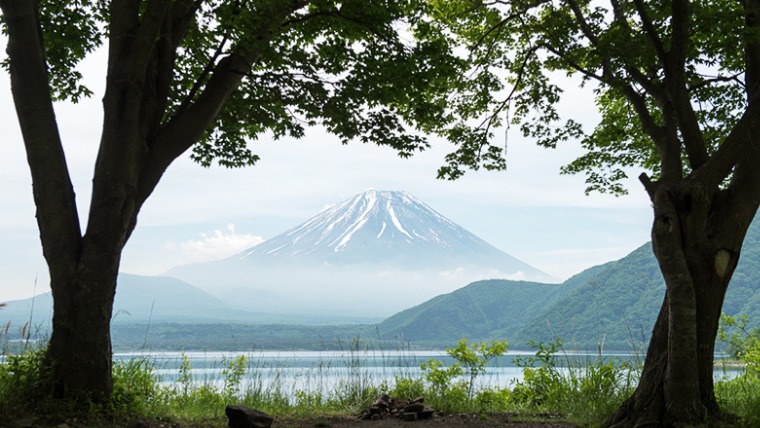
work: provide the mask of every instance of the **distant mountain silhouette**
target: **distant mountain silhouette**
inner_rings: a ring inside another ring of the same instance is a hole
[[[234,310],[227,304],[207,293],[183,281],[174,278],[153,276],[142,276],[121,273],[118,278],[118,285],[114,305],[113,322],[118,323],[160,321],[189,322],[207,322],[234,319],[255,318],[255,314],[246,314]],[[9,320],[14,325],[22,325],[32,319],[33,326],[42,326],[48,324],[52,315],[52,297],[50,293],[45,293],[32,298],[8,302],[7,307],[0,311],[0,321],[4,326]]]
[[[406,192],[386,191],[367,191],[327,209],[299,226],[236,255],[219,261],[186,265],[169,270],[166,275],[186,280],[240,308],[280,312],[365,314],[386,316],[436,295],[457,289],[473,280],[495,278],[507,278],[540,281],[552,281],[550,276],[497,249],[449,220]],[[260,299],[244,289],[262,291]],[[251,298],[239,299],[241,293]]]
[[[352,318],[338,314],[320,317],[296,314],[280,315],[263,312],[248,311],[236,308],[186,282],[174,278],[159,276],[145,276],[119,273],[112,320],[112,324],[134,324],[185,323],[201,324],[220,323],[262,324],[271,323],[329,324],[345,324],[378,320],[371,317]],[[4,328],[10,321],[14,334],[32,319],[32,332],[47,333],[52,315],[52,295],[48,292],[31,298],[7,302],[7,306],[0,310],[0,325]],[[237,298],[250,298],[240,293]]]

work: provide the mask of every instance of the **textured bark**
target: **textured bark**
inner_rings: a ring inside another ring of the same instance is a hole
[[[113,298],[116,287],[116,274],[113,266],[92,266],[82,268],[75,276],[63,282],[51,282],[54,293],[53,329],[46,356],[47,360],[53,371],[52,386],[52,394],[58,398],[71,397],[95,401],[107,400],[112,391],[110,325]]]
[[[751,206],[756,206],[755,199],[730,201],[717,191],[714,197],[689,183],[679,186],[658,186],[654,200],[655,219],[652,232],[654,250],[666,283],[666,294],[653,331],[640,382],[634,394],[627,400],[610,420],[610,426],[617,427],[692,425],[724,418],[714,396],[713,373],[714,346],[724,298],[731,277],[739,260],[739,250],[753,216],[746,215]]]

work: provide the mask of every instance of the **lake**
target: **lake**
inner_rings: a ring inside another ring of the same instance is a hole
[[[246,357],[247,369],[241,383],[242,390],[250,387],[267,391],[278,391],[287,396],[292,396],[298,391],[327,393],[358,385],[369,386],[385,384],[393,387],[396,377],[416,379],[423,375],[419,364],[433,358],[447,365],[454,363],[454,359],[448,356],[445,351],[392,350],[388,351],[355,351],[273,351],[235,352],[125,352],[114,354],[114,360],[124,362],[134,359],[145,359],[153,366],[162,383],[168,385],[177,382],[183,361],[186,357],[191,367],[189,373],[193,384],[208,384],[220,387],[224,386],[224,371],[240,356]],[[535,357],[535,352],[512,351],[490,362],[485,374],[478,377],[474,388],[479,389],[490,387],[512,387],[514,383],[523,380],[523,369],[515,363],[515,359]],[[640,361],[644,357],[625,353],[606,353],[599,357],[596,353],[576,352],[563,352],[557,355],[557,364],[565,375],[573,368],[584,366],[599,359],[634,362]],[[739,374],[740,370],[716,369],[715,376],[716,380],[726,377],[731,378]]]

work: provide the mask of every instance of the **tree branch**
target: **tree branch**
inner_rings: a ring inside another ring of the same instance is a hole
[[[748,110],[743,115],[720,146],[701,167],[692,172],[692,176],[705,184],[707,188],[716,188],[730,175],[741,158],[749,153],[748,144],[752,144],[752,118]],[[756,164],[751,167],[760,170]]]
[[[78,258],[81,247],[81,233],[74,192],[59,134],[51,97],[38,21],[33,1],[0,0],[0,7],[7,25],[9,42],[7,50],[10,62],[11,87],[31,172],[34,198],[37,209],[37,218],[44,255],[51,269],[51,275],[62,274],[56,270],[65,266],[71,269]]]
[[[206,82],[210,74],[214,69],[214,67],[222,53],[228,41],[227,35],[225,34],[213,54],[204,68],[196,79],[186,97],[182,101],[177,109],[178,113],[187,109],[194,100],[196,96]]]
[[[746,66],[745,77],[748,107],[743,117],[729,136],[729,140],[735,132],[740,135],[733,140],[741,140],[744,144],[744,149],[736,162],[729,188],[739,200],[745,201],[745,206],[741,208],[750,212],[753,218],[760,201],[760,41],[756,36],[760,28],[760,0],[745,0],[745,24],[747,28],[745,32],[745,50]],[[718,154],[728,145],[728,140],[719,149]],[[728,159],[721,164],[729,162]]]
[[[130,41],[130,31],[139,24],[139,0],[113,0],[110,5],[109,14],[110,14],[109,33],[109,65],[115,64],[115,60],[126,48]]]
[[[685,77],[686,57],[688,48],[690,25],[688,0],[673,0],[672,5],[672,12],[671,26],[673,33],[671,39],[671,48],[667,55],[665,63],[665,74],[667,86],[682,136],[687,155],[692,169],[698,168],[708,160],[708,154],[706,145],[697,116],[693,108]]]
[[[636,83],[640,85],[645,90],[656,100],[664,104],[666,96],[662,88],[653,80],[647,77],[637,66],[625,63],[624,69]],[[626,29],[628,33],[632,33],[633,29],[631,28],[618,0],[610,0],[613,7],[613,14],[615,23]],[[647,36],[654,45],[656,50],[658,44],[662,48],[660,40],[652,28],[652,34]],[[644,15],[643,20],[649,20],[648,16],[643,8],[639,13]],[[659,61],[664,65],[664,51]]]
[[[136,79],[143,79],[146,73],[146,69],[156,47],[156,41],[161,33],[161,29],[172,2],[169,0],[153,0],[148,3],[147,8],[142,16],[140,24],[135,33],[130,52],[130,63],[132,66],[130,77]]]
[[[718,75],[713,77],[706,75],[702,75],[699,77],[705,77],[704,79],[700,79],[699,82],[688,87],[688,90],[691,92],[702,88],[708,86],[713,83],[730,82],[734,82],[737,84],[746,88],[747,84],[738,77],[745,73],[738,73],[733,75],[729,76]]]
[[[174,160],[200,140],[205,132],[209,130],[228,98],[238,87],[243,78],[248,74],[261,53],[260,49],[243,52],[234,49],[232,53],[221,59],[216,65],[210,78],[196,99],[185,109],[179,112],[167,123],[162,128],[149,143],[150,149],[140,176],[138,187],[138,204],[142,204],[152,192],[166,169]],[[249,39],[241,41],[240,46],[253,46],[267,42],[274,36],[272,23],[277,22],[280,27],[286,16],[301,7],[300,0],[295,0],[287,4],[280,4],[278,9],[272,13],[269,20],[263,20],[261,27],[249,33],[247,37],[258,42],[251,44]]]
[[[642,22],[642,26],[656,53],[661,63],[665,64],[667,55],[661,39],[660,38],[646,9],[646,6],[642,0],[634,0],[637,12]],[[622,11],[619,6],[613,9]],[[616,0],[612,0],[613,4],[618,2]],[[627,21],[623,18],[622,22],[626,22],[627,27]],[[617,16],[615,20],[621,21]]]
[[[645,98],[629,85],[625,85],[624,87],[619,88],[628,101],[630,102],[640,119],[643,130],[655,143],[658,147],[663,143],[663,139],[665,136],[665,130],[662,126],[657,124],[650,112],[646,104]]]

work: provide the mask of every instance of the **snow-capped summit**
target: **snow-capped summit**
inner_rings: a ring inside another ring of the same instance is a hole
[[[241,287],[270,291],[285,296],[283,300],[305,310],[318,304],[330,304],[332,310],[349,305],[356,310],[358,301],[375,312],[384,314],[464,286],[474,280],[495,278],[552,281],[550,276],[497,249],[440,214],[407,192],[369,190],[328,208],[300,225],[234,256],[216,262],[183,266],[169,271],[168,275],[177,277],[212,292],[222,292]],[[397,294],[401,290],[408,299],[399,300]],[[293,300],[305,299],[296,305]]]
[[[379,191],[369,190],[331,207],[300,225],[238,255],[242,258],[262,258],[283,260],[294,257],[326,263],[341,264],[362,262],[384,264],[391,261],[422,269],[438,264],[449,266],[453,258],[463,262],[472,262],[479,258],[492,258],[495,253],[510,260],[492,268],[503,267],[505,263],[516,267],[512,271],[535,271],[526,265],[516,266],[521,263],[498,250],[437,212],[409,193],[401,191]]]

